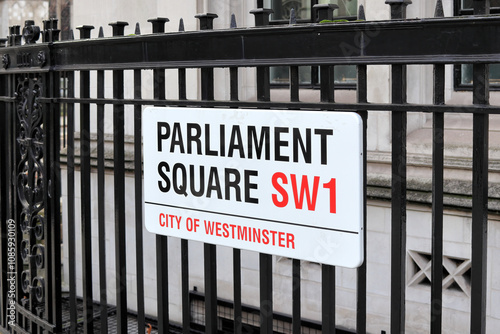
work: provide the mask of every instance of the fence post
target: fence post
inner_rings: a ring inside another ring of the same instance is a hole
[[[272,279],[268,279],[270,274],[272,278],[272,255],[260,253],[259,258],[260,291],[260,312],[261,326],[260,333],[273,333],[273,309],[272,286]],[[270,72],[269,67],[257,67],[257,97],[258,101],[270,101]],[[258,8],[249,12],[255,16],[255,23],[256,27],[269,25],[269,15],[274,12],[272,9]]]
[[[405,280],[406,264],[406,220],[407,216],[406,207],[406,190],[407,164],[406,149],[407,127],[407,113],[404,111],[392,111],[392,170],[391,219],[392,223],[391,234],[391,333],[402,333],[405,329],[405,290],[406,284]],[[392,78],[392,103],[399,104],[406,103],[406,65],[398,65],[391,65]],[[391,5],[391,19],[406,19],[406,6],[411,4],[411,0],[386,0],[386,4]]]
[[[486,330],[487,265],[488,215],[488,176],[489,134],[489,113],[474,113],[473,118],[473,153],[472,228],[471,245],[472,243],[471,260],[472,264],[471,271],[471,298],[470,333],[484,334]],[[473,105],[489,105],[489,90],[490,86],[489,77],[489,64],[473,64]],[[488,15],[490,11],[490,0],[474,0],[474,15]]]
[[[205,243],[204,246],[204,267],[205,289],[205,332],[211,334],[216,334],[218,329],[217,316],[217,266],[216,245]],[[214,72],[213,68],[201,68],[201,99],[207,101],[214,101]],[[194,16],[200,21],[200,30],[209,30],[213,29],[213,20],[218,17],[216,14],[210,13],[206,13]]]
[[[126,270],[126,237],[125,200],[125,172],[124,141],[124,104],[115,104],[113,107],[113,127],[114,145],[113,149],[114,167],[114,187],[115,221],[115,232],[116,292],[117,314],[117,332],[122,333],[127,333],[127,293]],[[121,101],[124,97],[124,74],[123,70],[113,70],[113,99]],[[113,36],[124,36],[124,28],[129,24],[126,22],[119,21],[108,24],[112,27]]]
[[[82,243],[83,265],[82,273],[83,277],[84,333],[93,333],[94,328],[93,323],[93,293],[92,270],[92,246],[91,227],[92,223],[91,214],[91,149],[90,144],[91,140],[90,135],[90,105],[83,102],[80,106],[80,163],[81,169],[80,173],[81,179],[81,195]],[[81,71],[80,76],[80,98],[90,98],[90,71]],[[91,31],[95,27],[84,25],[76,28],[80,31],[80,39],[88,39],[91,35]]]

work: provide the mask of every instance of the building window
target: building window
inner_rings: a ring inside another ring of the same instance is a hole
[[[272,8],[275,12],[270,16],[271,24],[288,24],[292,8],[295,10],[297,23],[311,23],[316,22],[315,15],[313,8],[314,4],[335,4],[340,7],[334,11],[335,19],[352,21],[357,19],[358,0],[265,0],[263,4],[265,8]],[[355,89],[357,80],[356,75],[356,66],[352,65],[341,65],[335,66],[334,75],[334,80],[336,88],[347,89]],[[320,78],[319,71],[317,66],[301,66],[299,69],[299,83],[304,88],[315,88],[319,87]],[[283,86],[288,88],[289,82],[289,68],[284,66],[279,67],[271,67],[270,72],[271,84],[275,87]]]
[[[473,66],[470,64],[464,64],[460,65],[455,65],[455,90],[471,90],[473,82],[472,78],[473,70]],[[454,15],[457,16],[473,15],[473,4],[474,0],[454,0]],[[490,87],[495,90],[500,90],[500,64],[490,64]],[[490,0],[491,14],[500,14],[500,0]]]

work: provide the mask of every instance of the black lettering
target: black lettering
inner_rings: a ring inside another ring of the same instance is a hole
[[[253,183],[250,182],[250,177],[253,176],[258,176],[258,171],[252,170],[245,170],[244,174],[245,190],[245,202],[247,203],[251,203],[258,204],[258,198],[252,198],[250,195],[250,190],[253,189],[257,189],[257,184]]]
[[[212,150],[210,148],[210,126],[209,124],[205,124],[205,154],[208,156],[217,156],[218,151]]]
[[[159,179],[158,184],[159,190],[165,193],[169,191],[170,189],[170,181],[167,175],[166,176],[166,172],[169,172],[170,170],[168,163],[163,161],[158,164],[158,172],[161,178],[163,179],[164,183],[160,180]]]
[[[173,153],[175,150],[175,146],[179,146],[180,153],[185,153],[183,142],[182,133],[181,128],[179,123],[174,123],[173,128],[172,135],[172,139],[170,148],[170,152]]]
[[[241,179],[240,173],[237,169],[227,168],[225,170],[225,198],[226,200],[230,200],[230,188],[234,188],[236,196],[236,201],[241,202],[241,192],[239,184]],[[231,179],[231,175],[233,175],[235,179],[231,180]]]
[[[211,167],[210,169],[208,182],[207,189],[207,197],[211,199],[211,194],[212,190],[217,192],[217,197],[218,199],[222,199],[222,195],[219,178],[218,174],[217,169],[216,167]]]
[[[329,135],[333,135],[333,130],[329,129],[315,129],[315,133],[316,135],[320,135],[320,140],[321,160],[321,164],[326,165],[327,163],[327,136]]]
[[[183,194],[187,196],[186,190],[187,186],[186,187],[187,179],[187,174],[186,169],[183,164],[179,163],[177,163],[173,166],[172,175],[172,179],[174,187],[174,191],[178,194]],[[181,178],[180,176],[181,181],[179,183],[178,176],[180,170],[181,174]]]
[[[275,140],[274,144],[275,148],[275,160],[278,161],[282,161],[287,162],[289,161],[289,157],[281,155],[281,148],[284,147],[288,147],[288,141],[282,141],[280,137],[281,133],[288,133],[290,129],[283,127],[276,127],[275,130]]]
[[[199,166],[200,171],[199,176],[199,188],[198,192],[195,188],[195,175],[194,169],[196,168],[192,165],[190,165],[190,188],[191,192],[194,196],[199,197],[203,196],[205,187],[204,174],[204,166]]]
[[[301,136],[300,130],[297,128],[293,128],[293,162],[298,162],[298,155],[299,144],[301,149],[303,158],[306,163],[311,163],[311,158],[312,154],[311,149],[311,129],[306,129],[306,142],[305,146]]]
[[[233,157],[233,153],[234,149],[239,151],[240,158],[245,158],[245,156],[242,138],[240,128],[238,125],[234,125],[232,129],[230,140],[230,142],[228,152],[228,157]]]
[[[198,155],[202,155],[201,142],[200,138],[201,136],[201,128],[199,124],[193,123],[188,123],[187,126],[187,150],[188,154],[192,154],[192,146],[193,142],[197,144],[196,147],[196,151]],[[194,133],[193,135],[193,130],[195,130]]]
[[[158,152],[162,152],[162,140],[165,140],[169,138],[170,134],[170,127],[168,123],[164,122],[158,122],[157,125],[157,132],[158,148]]]
[[[265,148],[265,160],[270,160],[270,127],[262,127],[259,140],[257,137],[256,126],[248,126],[248,158],[251,159],[253,158],[253,146],[255,143],[256,158],[261,159],[262,152]]]

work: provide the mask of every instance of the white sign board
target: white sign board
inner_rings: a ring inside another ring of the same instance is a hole
[[[363,262],[362,122],[358,114],[309,111],[283,111],[227,109],[160,108],[153,107],[143,110],[144,177],[145,224],[148,230],[154,233],[338,266],[357,267]]]

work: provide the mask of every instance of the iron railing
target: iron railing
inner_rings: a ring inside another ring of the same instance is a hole
[[[411,1],[388,1],[393,20],[370,22],[359,16],[361,21],[337,24],[317,24],[269,26],[269,10],[260,8],[253,11],[258,28],[213,30],[214,14],[198,15],[201,31],[165,33],[166,18],[152,19],[153,35],[140,35],[139,25],[133,36],[124,36],[126,22],[112,22],[113,37],[104,37],[102,27],[97,38],[91,38],[92,26],[78,26],[81,40],[58,41],[57,20],[47,20],[41,32],[44,42],[35,44],[39,30],[32,22],[27,22],[22,33],[19,26],[11,27],[7,46],[0,49],[3,65],[0,70],[1,136],[0,184],[1,190],[1,249],[0,332],[43,333],[75,332],[81,328],[85,333],[111,328],[119,333],[127,333],[131,302],[127,283],[127,256],[134,252],[137,297],[135,317],[139,333],[144,333],[146,326],[144,264],[142,181],[141,111],[144,106],[212,107],[328,110],[334,112],[353,111],[360,114],[365,124],[365,166],[366,162],[366,122],[370,111],[389,111],[392,117],[391,254],[391,333],[405,332],[407,167],[406,148],[407,112],[418,111],[433,114],[432,259],[431,333],[440,333],[442,329],[443,227],[444,114],[450,112],[474,114],[472,264],[471,333],[486,333],[486,295],[488,187],[488,117],[500,113],[500,107],[488,105],[488,63],[500,63],[500,17],[481,16],[444,19],[440,0],[436,18],[405,20],[406,7]],[[181,254],[169,254],[169,237],[157,235],[156,239],[157,279],[157,329],[163,334],[175,329],[169,321],[168,258],[181,256],[182,333],[191,332],[191,303],[194,295],[189,288],[188,240],[181,240]],[[205,244],[204,249],[204,274],[205,332],[218,332],[218,305],[232,304],[235,334],[244,331],[242,314],[246,307],[242,298],[241,251],[233,249],[234,300],[230,303],[217,301],[217,254],[215,245]],[[445,105],[445,64],[474,63],[473,105]],[[434,104],[407,104],[406,65],[425,64],[434,66]],[[273,333],[273,268],[271,255],[260,254],[260,330],[264,333]],[[391,66],[392,103],[371,103],[367,96],[367,66],[382,64]],[[322,265],[322,332],[335,333],[336,267]],[[335,65],[357,65],[357,103],[335,103],[333,79]],[[9,270],[5,259],[8,252],[7,219],[16,221],[16,323],[10,325],[7,311]],[[318,66],[321,80],[319,101],[300,102],[298,66]],[[268,67],[277,65],[290,67],[290,102],[272,102]],[[67,220],[68,277],[69,317],[64,316],[61,270],[61,200],[62,190],[68,198],[62,214]],[[356,333],[366,333],[367,322],[366,261],[357,271],[357,312]],[[301,333],[301,262],[293,259],[292,320],[293,333]],[[245,68],[256,68],[256,101],[239,100],[239,72]],[[214,69],[228,68],[230,98],[226,100],[214,100]],[[110,279],[104,254],[115,254],[116,300],[111,311],[106,292]],[[127,248],[125,206],[135,205],[135,249]],[[188,69],[200,69],[201,98],[187,99]],[[133,111],[133,157],[126,156],[125,116],[130,105]],[[178,71],[178,98],[166,99],[166,69]],[[108,112],[112,112],[113,158],[106,157],[105,120]],[[106,171],[113,168],[114,208],[105,208]],[[107,210],[114,210],[114,250],[106,247]],[[153,70],[153,99],[142,98],[143,76],[148,70]],[[134,204],[126,202],[125,176],[134,173]],[[92,256],[92,234],[97,234],[99,255],[97,271]],[[133,77],[133,97],[125,97],[125,71]],[[487,14],[487,1],[474,1],[476,14]],[[320,17],[331,17],[332,6],[319,6]],[[100,290],[98,301],[94,297],[93,277],[98,277]],[[82,276],[77,278],[76,255],[82,255]],[[64,117],[64,148],[61,142],[61,113]],[[107,81],[112,81],[112,97],[106,94]],[[91,231],[94,214],[97,220],[98,231]],[[77,279],[81,279],[81,294],[77,293]],[[459,36],[460,44],[449,41]],[[116,319],[116,328],[109,322]]]

